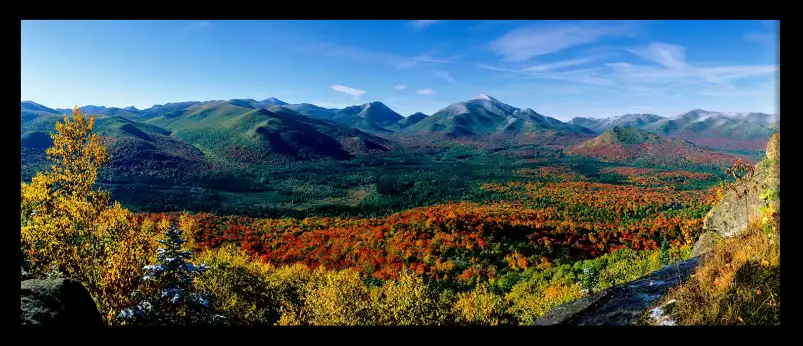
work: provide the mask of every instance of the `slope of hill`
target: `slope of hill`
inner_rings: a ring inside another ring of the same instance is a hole
[[[567,123],[585,127],[594,131],[597,133],[602,133],[616,126],[624,127],[629,126],[635,127],[640,129],[647,125],[665,118],[660,116],[652,114],[626,114],[624,115],[607,118],[593,118],[577,117],[572,119]]]
[[[768,127],[768,123],[774,116],[758,113],[752,113],[740,114],[712,112],[697,109],[671,118],[665,118],[647,125],[643,129],[666,137],[684,139],[696,144],[722,149],[760,150],[765,147],[773,131]]]
[[[380,102],[372,102],[357,106],[352,106],[344,108],[335,112],[331,119],[345,125],[364,130],[375,132],[390,132],[383,127],[392,125],[403,119],[403,117]]]
[[[21,110],[33,111],[35,112],[58,113],[56,110],[50,108],[37,103],[32,101],[22,101],[21,104]]]
[[[650,132],[632,127],[614,127],[595,138],[578,144],[564,151],[568,154],[595,158],[602,161],[615,162],[623,162],[631,164],[642,164],[667,166],[688,165],[701,165],[724,166],[729,165],[740,158],[734,155],[719,153],[680,139],[664,138]]]
[[[420,112],[417,112],[413,114],[400,120],[396,123],[386,128],[396,131],[402,130],[413,125],[414,125],[428,117],[429,116]]]
[[[170,182],[200,169],[205,161],[204,154],[188,143],[171,137],[171,132],[157,126],[140,123],[118,116],[96,115],[95,132],[104,138],[110,154],[110,161],[104,176],[106,181],[113,178],[116,182],[156,182],[168,177]],[[53,130],[57,122],[63,119],[62,115],[54,113],[37,117],[21,124],[21,141],[22,167],[21,174],[23,179],[29,179],[34,171],[39,170],[44,163],[45,149],[52,146],[53,142],[49,135]]]
[[[592,131],[582,127],[565,123],[553,118],[544,116],[530,109],[520,109],[503,103],[487,95],[480,95],[478,98],[464,102],[455,103],[408,127],[401,132],[407,135],[412,135],[441,137],[457,139],[462,138],[475,140],[484,138],[493,139],[511,139],[521,142],[536,142],[560,138],[564,141],[575,142],[594,135]]]
[[[312,104],[306,103],[299,104],[293,104],[283,105],[283,107],[287,108],[309,117],[320,119],[332,119],[338,110],[336,109],[329,109],[317,106]]]
[[[387,150],[388,141],[332,122],[310,118],[282,106],[272,107],[272,111],[262,108],[256,108],[239,100],[206,102],[194,105],[184,110],[173,112],[147,120],[147,123],[158,125],[174,131],[174,135],[194,145],[221,161],[231,161],[243,163],[267,163],[275,160],[284,161],[288,159],[347,159],[357,154]]]

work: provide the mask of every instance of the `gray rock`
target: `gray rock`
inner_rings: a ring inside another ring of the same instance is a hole
[[[94,302],[89,293],[79,282],[69,279],[32,279],[21,282],[21,326],[64,327],[100,327],[104,325],[102,318],[98,311]]]
[[[636,323],[641,317],[648,307],[663,296],[668,289],[678,285],[687,279],[699,262],[699,256],[685,261],[668,265],[646,276],[631,282],[611,287],[590,296],[553,308],[542,317],[535,321],[535,325],[554,325],[558,324],[575,325],[631,325]]]
[[[755,166],[755,174],[749,179],[735,185],[735,191],[728,189],[722,201],[713,207],[703,220],[703,229],[713,231],[724,237],[732,237],[745,231],[750,223],[762,219],[761,208],[768,205],[767,201],[761,199],[760,196],[768,189],[780,189],[780,137],[779,133],[772,137],[768,144],[767,151],[767,158]],[[780,202],[776,200],[777,208]]]
[[[717,234],[718,233],[711,231],[703,233],[695,243],[691,253],[691,257],[697,257],[702,255],[708,252],[718,243],[722,240],[722,237]]]
[[[731,237],[737,235],[746,230],[750,222],[757,220],[761,218],[761,207],[765,205],[765,202],[759,198],[761,192],[768,187],[763,183],[760,175],[756,175],[752,179],[736,185],[736,191],[727,190],[723,200],[712,208],[703,220],[703,229],[716,232],[723,237]]]

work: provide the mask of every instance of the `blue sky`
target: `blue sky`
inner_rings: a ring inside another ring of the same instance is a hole
[[[632,113],[652,113],[667,116],[698,108],[714,111],[777,113],[779,78],[777,21],[308,21],[22,21],[21,98],[55,108],[70,108],[75,105],[133,106],[143,108],[168,102],[247,98],[260,100],[272,96],[290,103],[306,102],[326,107],[341,107],[379,100],[405,116],[418,111],[430,114],[454,102],[469,100],[482,93],[519,108],[529,108],[564,121],[576,116],[603,117]]]

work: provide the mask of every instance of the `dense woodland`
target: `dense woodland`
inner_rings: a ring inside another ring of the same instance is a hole
[[[686,259],[702,228],[702,218],[722,196],[726,155],[709,159],[696,150],[683,162],[637,162],[638,166],[536,146],[481,148],[463,145],[447,147],[405,147],[380,156],[358,155],[347,161],[307,161],[246,171],[221,166],[173,171],[138,166],[127,171],[123,163],[107,168],[120,144],[110,144],[94,131],[95,119],[76,111],[55,125],[52,148],[43,149],[39,160],[24,163],[21,194],[21,246],[23,269],[38,277],[65,276],[76,278],[87,287],[108,324],[183,324],[200,323],[290,325],[375,325],[530,324],[553,307],[616,284],[627,282],[675,261]],[[181,285],[169,281],[171,270],[189,272]],[[176,266],[176,257],[193,265]],[[165,257],[164,251],[173,251],[178,255]]]

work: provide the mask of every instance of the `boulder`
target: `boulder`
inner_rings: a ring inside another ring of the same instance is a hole
[[[104,325],[102,318],[98,311],[94,302],[86,288],[78,282],[70,279],[29,279],[21,282],[21,326],[64,327],[100,327]]]
[[[752,177],[736,184],[734,190],[726,190],[723,199],[710,210],[703,221],[703,229],[715,232],[723,237],[731,237],[739,234],[746,230],[749,224],[762,218],[761,208],[768,205],[768,201],[761,199],[761,195],[769,189],[780,189],[780,154],[779,133],[775,133],[769,141],[767,149],[767,157],[761,162],[755,166],[755,171]]]
[[[695,243],[690,256],[695,257],[700,256],[708,252],[718,243],[722,240],[722,237],[715,232],[711,231],[703,233]]]

